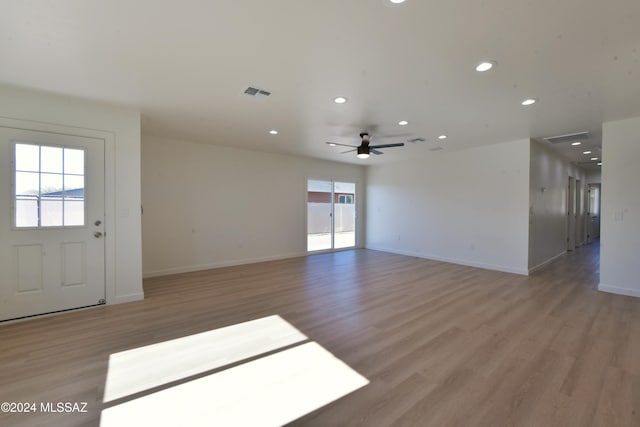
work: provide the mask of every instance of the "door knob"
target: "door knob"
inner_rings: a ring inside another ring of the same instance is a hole
[[[99,238],[103,236],[103,233],[101,232],[94,232],[94,237]]]

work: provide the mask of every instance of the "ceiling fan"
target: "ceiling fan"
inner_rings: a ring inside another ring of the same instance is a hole
[[[375,145],[370,145],[371,136],[366,132],[360,133],[361,142],[362,143],[358,146],[329,142],[325,142],[332,146],[340,146],[353,147],[353,149],[342,152],[341,154],[357,151],[357,158],[365,159],[369,157],[371,153],[378,155],[385,154],[378,149],[396,147],[400,147],[406,145],[403,143],[398,143]]]

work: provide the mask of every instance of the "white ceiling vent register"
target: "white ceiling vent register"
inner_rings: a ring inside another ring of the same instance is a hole
[[[588,132],[580,132],[578,133],[571,134],[556,136],[549,137],[543,138],[553,144],[583,141],[589,139],[589,135]]]
[[[269,97],[271,94],[271,92],[261,89],[255,87],[249,86],[242,92],[246,95],[254,97]]]

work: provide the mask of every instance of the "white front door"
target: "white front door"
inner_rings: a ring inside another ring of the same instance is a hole
[[[100,139],[5,127],[0,128],[0,321],[105,303],[104,140]]]

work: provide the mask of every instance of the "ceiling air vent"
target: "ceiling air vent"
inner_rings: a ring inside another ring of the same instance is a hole
[[[256,97],[267,97],[271,95],[271,92],[261,89],[254,87],[249,86],[242,92],[245,94],[249,96]]]
[[[443,148],[438,146],[439,147],[434,147],[429,150],[431,151],[438,151],[443,150]]]
[[[563,143],[583,141],[589,139],[589,135],[588,132],[581,132],[577,133],[571,134],[549,137],[545,138],[544,139],[553,144],[558,144]]]
[[[411,143],[425,142],[425,139],[420,137],[416,138],[414,138],[407,141]]]

